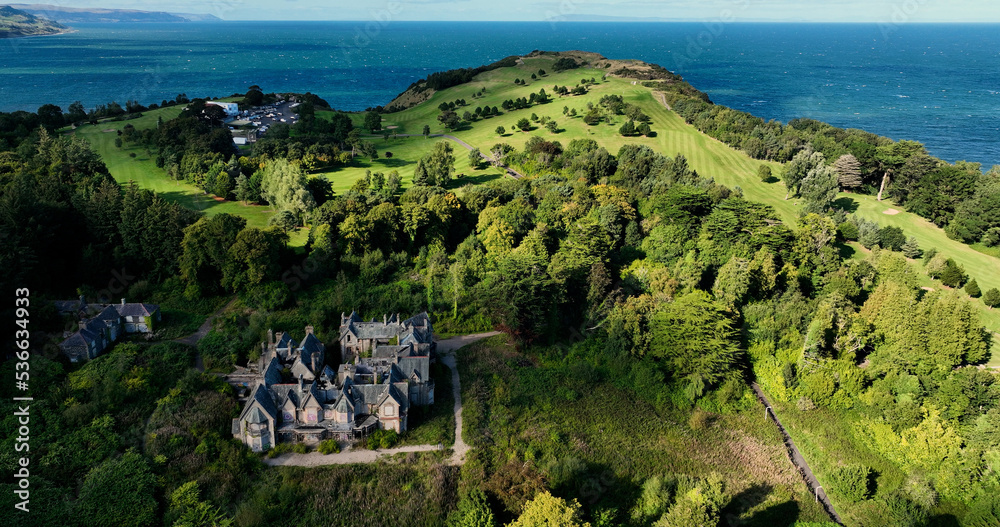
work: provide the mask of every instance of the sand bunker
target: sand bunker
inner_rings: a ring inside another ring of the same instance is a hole
[[[883,214],[890,215],[896,215],[900,213],[900,211],[895,209],[890,208],[883,212]]]

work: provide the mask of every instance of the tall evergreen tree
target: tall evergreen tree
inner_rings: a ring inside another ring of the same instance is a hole
[[[840,187],[851,189],[862,185],[861,168],[860,163],[854,155],[850,154],[844,154],[835,161],[834,166],[838,176],[838,180]]]
[[[908,258],[913,259],[920,258],[923,252],[916,238],[911,236],[907,240],[902,246],[901,249],[904,255]]]
[[[972,278],[966,285],[964,289],[972,298],[977,298],[981,296],[981,290],[975,278]]]

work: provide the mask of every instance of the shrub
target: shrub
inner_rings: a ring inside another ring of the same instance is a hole
[[[321,442],[317,450],[322,454],[327,455],[340,452],[339,443],[334,439],[329,439]]]
[[[310,447],[303,443],[296,443],[291,449],[296,453],[301,454],[305,454],[310,452]]]
[[[838,233],[843,240],[850,241],[857,241],[859,236],[859,231],[857,226],[850,222],[844,222],[837,226]],[[762,167],[766,169],[766,166]]]
[[[966,284],[965,289],[966,293],[970,295],[972,298],[976,298],[980,297],[982,293],[977,281],[973,278]]]
[[[831,479],[837,492],[844,497],[852,502],[858,502],[866,499],[871,496],[870,487],[870,477],[872,473],[871,469],[867,466],[855,465],[848,465],[836,469],[831,476]]]
[[[292,447],[290,443],[279,443],[267,451],[266,454],[268,458],[273,458],[281,455],[290,451]]]
[[[708,423],[709,414],[700,408],[696,408],[689,418],[688,425],[694,430],[702,430],[707,427]]]
[[[940,276],[940,279],[943,284],[953,288],[957,288],[962,286],[968,278],[963,268],[950,259],[948,259],[946,267]]]
[[[398,434],[393,430],[377,430],[370,435],[369,435],[364,444],[367,448],[372,450],[380,448],[384,449],[393,447],[398,441]]]
[[[772,175],[772,170],[770,166],[766,165],[760,165],[757,172],[758,178],[763,182],[769,182]]]
[[[338,444],[336,439],[328,439],[320,443],[318,449],[319,453],[324,455],[340,453],[340,445]]]
[[[895,251],[899,251],[906,242],[907,240],[901,228],[893,226],[888,226],[880,229],[879,234],[880,244],[882,248],[889,249]]]
[[[1000,305],[1000,291],[996,288],[992,288],[983,295],[983,300],[986,306],[992,309],[994,307]]]

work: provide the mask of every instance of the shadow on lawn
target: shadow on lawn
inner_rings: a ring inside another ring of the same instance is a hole
[[[473,175],[466,175],[463,177],[453,179],[450,186],[452,188],[459,188],[469,184],[478,185],[491,181],[502,178],[504,174],[493,172],[495,173],[484,173]]]
[[[859,207],[859,203],[852,198],[844,196],[845,197],[841,197],[834,201],[833,206],[844,211],[849,214],[857,211]]]

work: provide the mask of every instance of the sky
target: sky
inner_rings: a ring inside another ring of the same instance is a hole
[[[319,20],[384,21],[397,20],[506,21],[581,20],[598,17],[654,18],[660,20],[745,22],[762,21],[785,22],[864,22],[883,23],[1000,22],[1000,3],[995,0],[643,0],[354,0],[166,0],[35,0],[67,7],[97,7],[212,14],[225,20]],[[14,3],[28,3],[32,0],[14,0]]]

